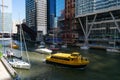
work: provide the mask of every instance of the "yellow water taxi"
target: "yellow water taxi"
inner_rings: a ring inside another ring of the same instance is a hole
[[[53,54],[47,57],[46,59],[46,63],[49,63],[61,65],[69,67],[78,68],[83,68],[88,65],[86,64],[89,64],[89,60],[85,57],[84,58],[81,54],[80,56],[80,53],[76,52],[71,53],[73,54],[63,53],[59,53]]]
[[[14,49],[18,49],[20,47],[15,43],[13,43],[8,46],[11,47]]]
[[[19,48],[19,46],[15,44],[14,45],[13,43],[12,48],[17,49]]]

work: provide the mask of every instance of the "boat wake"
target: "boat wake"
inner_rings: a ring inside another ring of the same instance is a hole
[[[79,70],[85,70],[86,68],[87,67],[81,68],[75,68],[64,66],[59,65],[55,64],[54,65],[52,64],[46,64],[49,65],[51,67],[64,69],[72,69],[76,70],[74,69]],[[44,63],[45,63],[45,62],[44,61]]]
[[[46,59],[41,59],[41,60],[44,64],[46,61]]]

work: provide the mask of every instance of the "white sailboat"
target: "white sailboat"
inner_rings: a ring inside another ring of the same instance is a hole
[[[120,52],[116,47],[116,43],[114,42],[112,43],[114,43],[113,47],[110,47],[106,48],[106,51],[109,52]]]
[[[43,42],[41,42],[37,49],[35,51],[40,53],[47,54],[51,54],[52,52],[53,51],[45,47],[45,43]]]
[[[40,42],[40,45],[37,47],[41,48],[45,48],[45,42],[41,41],[43,42]]]
[[[10,32],[11,32],[10,34],[11,42],[10,41],[11,45],[10,43],[10,49],[6,49],[5,53],[6,53],[7,56],[5,57],[12,57],[14,54],[12,47],[12,34],[11,36],[12,30],[12,28]]]
[[[84,50],[88,50],[90,48],[87,46],[81,46],[80,48]]]
[[[29,59],[28,52],[27,54],[27,49],[25,41],[23,31],[21,25],[20,26],[20,34],[21,48],[21,58],[23,56],[22,53],[22,37],[23,37],[23,42],[25,45],[26,52],[27,56],[28,62],[27,62],[22,59],[17,59],[13,58],[12,60],[9,60],[9,62],[13,67],[17,68],[26,69],[30,69],[31,65]],[[23,36],[22,36],[22,35],[23,35]]]
[[[61,48],[66,49],[67,47],[67,42],[65,45],[64,43],[61,47]]]
[[[52,52],[52,50],[45,48],[38,48],[40,49],[36,49],[35,51],[40,53],[47,54],[51,54]]]
[[[66,49],[68,47],[67,42],[66,40],[65,43],[64,42],[61,46],[61,48]]]
[[[89,49],[88,42],[85,42],[83,46],[80,47],[80,49],[84,50],[88,50]]]
[[[112,48],[107,48],[106,51],[109,52],[120,52],[119,50]]]
[[[10,48],[6,48],[5,51],[6,57],[9,58],[21,58],[21,55],[16,54],[15,50],[13,50],[13,44],[12,39],[12,35],[10,33],[11,40],[10,44]],[[11,32],[12,34],[12,29]]]

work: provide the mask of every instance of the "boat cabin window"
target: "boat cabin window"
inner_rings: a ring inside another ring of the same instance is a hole
[[[80,54],[71,54],[71,56],[80,56]]]
[[[65,58],[53,56],[50,57],[52,58],[62,60],[70,61],[69,60],[69,58]]]
[[[78,58],[71,58],[72,61],[74,61],[78,60]]]

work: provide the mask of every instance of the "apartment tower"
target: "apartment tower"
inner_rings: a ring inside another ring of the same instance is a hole
[[[36,40],[39,41],[41,41],[42,35],[43,35],[47,34],[47,0],[26,0],[26,24],[32,29],[37,32],[37,36]]]
[[[70,44],[75,42],[75,40],[78,36],[77,32],[75,31],[77,28],[75,24],[75,0],[65,0],[65,21],[64,25],[65,23],[63,31],[63,37],[64,43],[70,43]]]

